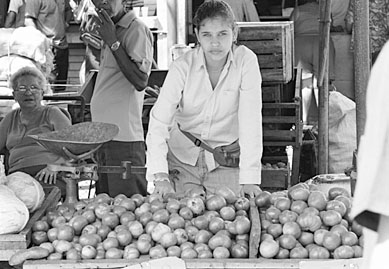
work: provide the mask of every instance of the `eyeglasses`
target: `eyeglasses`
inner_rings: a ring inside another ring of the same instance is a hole
[[[37,93],[41,92],[41,89],[36,86],[32,85],[30,87],[24,86],[20,86],[16,89],[14,91],[16,92],[25,94],[28,90],[32,93]]]

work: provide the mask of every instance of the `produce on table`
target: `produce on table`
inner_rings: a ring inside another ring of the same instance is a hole
[[[255,202],[260,210],[261,228],[261,242],[259,248],[259,255],[264,258],[287,259],[303,259],[307,258],[318,259],[326,259],[330,258],[339,259],[345,259],[362,257],[363,247],[363,242],[362,227],[357,223],[349,218],[349,212],[351,208],[351,195],[346,189],[339,187],[333,187],[326,193],[320,192],[315,185],[309,185],[305,183],[300,183],[284,191],[280,191],[272,193],[265,191],[260,194],[255,198]]]
[[[18,198],[24,202],[30,212],[34,212],[36,210],[41,207],[45,197],[45,194],[42,185],[38,181],[28,174],[23,172],[16,172],[9,174],[6,178],[6,186],[12,189],[15,194]]]
[[[15,194],[10,188],[4,185],[0,184],[0,234],[16,233],[21,231],[25,226],[29,219],[29,212],[26,206]]]
[[[165,199],[158,195],[152,194],[146,197],[137,194],[130,197],[121,194],[113,198],[105,194],[99,194],[94,198],[88,201],[80,201],[72,206],[58,205],[55,210],[50,211],[33,226],[32,240],[34,247],[38,246],[48,251],[47,259],[65,259],[69,260],[92,259],[135,259],[147,254],[150,258],[157,258],[169,256],[184,258],[248,258],[249,248],[249,235],[251,224],[248,214],[250,204],[248,198],[239,198],[228,188],[223,187],[215,195],[205,196],[204,192],[190,192],[187,197],[179,199],[172,196]]]

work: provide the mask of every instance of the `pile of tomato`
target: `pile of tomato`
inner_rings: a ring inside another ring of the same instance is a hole
[[[198,258],[248,258],[249,248],[249,235],[251,224],[248,213],[250,205],[249,199],[242,197],[238,197],[228,188],[222,187],[213,196],[206,196],[204,192],[190,192],[183,198],[171,196],[163,199],[157,195],[150,195],[146,197],[136,194],[129,198],[122,194],[110,198],[107,194],[98,194],[95,198],[88,201],[80,201],[72,206],[60,205],[54,210],[47,212],[45,216],[34,224],[32,228],[32,239],[34,250],[38,250],[36,246],[47,249],[39,258],[48,253],[47,260],[116,259],[136,259],[146,255],[151,258],[158,258],[172,256],[189,259]]]
[[[261,230],[261,239],[259,249],[260,256],[265,258],[288,259],[304,259],[308,258],[317,259],[327,259],[331,258],[340,259],[357,258],[362,256],[363,239],[362,228],[359,224],[350,219],[349,215],[351,207],[352,198],[347,190],[341,187],[333,187],[326,193],[320,191],[317,185],[300,183],[287,190],[270,193],[266,191],[257,196],[255,202],[260,210]]]

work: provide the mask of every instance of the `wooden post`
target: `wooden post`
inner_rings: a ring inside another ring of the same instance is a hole
[[[319,99],[319,123],[318,146],[319,156],[318,154],[319,174],[324,174],[328,173],[328,115],[329,109],[328,105],[329,101],[328,76],[329,56],[329,50],[331,15],[331,4],[332,0],[320,0],[320,43],[319,41],[320,47],[319,54],[320,58],[319,63],[319,75],[318,79]]]
[[[370,60],[369,37],[369,1],[363,0],[350,0],[355,1],[354,10],[354,50],[355,48],[354,54],[355,90],[356,112],[357,134],[357,142],[359,146],[360,137],[363,135],[366,118],[366,93],[370,70]]]

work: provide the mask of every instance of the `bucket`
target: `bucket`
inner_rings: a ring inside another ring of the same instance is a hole
[[[320,174],[308,180],[307,183],[316,185],[318,189],[319,190],[326,194],[327,198],[328,196],[328,192],[331,188],[336,187],[341,187],[348,191],[351,195],[352,191],[351,184],[351,178],[348,176],[344,174]]]

